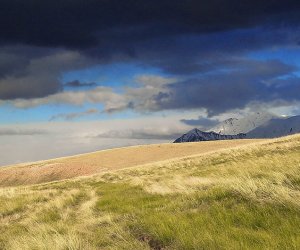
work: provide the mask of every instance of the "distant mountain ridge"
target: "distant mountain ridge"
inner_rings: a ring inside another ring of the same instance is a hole
[[[279,117],[271,113],[267,112],[257,112],[255,113],[247,116],[243,118],[238,119],[236,118],[230,118],[222,122],[206,131],[206,132],[213,131],[216,133],[219,133],[225,135],[235,135],[241,133],[247,133],[252,130],[264,124],[272,119],[276,118],[280,118]]]
[[[190,142],[203,141],[222,140],[242,139],[246,138],[246,134],[230,135],[226,135],[218,134],[212,131],[210,132],[205,132],[200,130],[196,128],[194,128],[185,134],[175,140],[174,143]]]
[[[297,133],[300,133],[300,116],[291,116],[293,117],[286,118],[282,118],[272,119],[267,122],[261,126],[258,127],[248,133],[247,134],[247,138],[272,138],[284,136]]]
[[[257,113],[241,119],[231,118],[224,121],[207,131],[202,131],[196,128],[191,130],[185,134],[175,140],[174,143],[203,141],[222,140],[262,138],[271,138],[280,137],[296,133],[300,133],[300,116],[284,117],[279,117],[269,113]]]

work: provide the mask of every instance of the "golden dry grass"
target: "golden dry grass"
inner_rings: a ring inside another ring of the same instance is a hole
[[[162,161],[196,155],[210,153],[223,149],[232,148],[259,142],[265,140],[233,140],[229,141],[222,141],[174,144],[170,143],[164,144],[146,145],[120,148],[102,151],[70,157],[59,158],[51,160],[22,164],[0,168],[0,186],[41,183],[46,182],[71,178],[79,176],[90,175],[107,171],[120,169]]]
[[[240,249],[300,249],[300,134],[288,137],[230,148],[180,159],[153,163],[147,165],[109,171],[92,176],[79,177],[68,180],[26,186],[6,187],[0,188],[0,249],[10,250],[21,249],[86,249],[90,250],[99,249]]]

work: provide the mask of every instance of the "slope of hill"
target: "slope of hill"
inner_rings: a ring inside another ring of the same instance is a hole
[[[0,168],[0,186],[8,185],[40,183],[49,181],[60,180],[84,175],[88,175],[140,165],[177,158],[185,157],[198,154],[203,154],[230,147],[234,147],[255,142],[258,140],[236,140],[234,141],[222,141],[214,143],[212,142],[196,143],[174,144],[169,143],[165,144],[147,145],[119,148],[109,150],[105,150],[92,153],[79,155],[71,157],[59,158],[51,160],[38,162],[21,164],[14,166]]]
[[[272,119],[265,124],[256,128],[248,133],[247,134],[247,138],[272,138],[284,136],[291,134],[299,133],[300,131],[300,116],[292,116],[294,117],[276,119]]]
[[[174,143],[191,142],[206,141],[223,140],[242,139],[246,138],[246,134],[230,135],[226,135],[218,134],[214,132],[204,132],[196,128],[193,129],[175,140]]]
[[[10,187],[0,188],[0,249],[26,250],[33,249],[208,249],[300,249],[300,243],[300,135],[270,140],[232,149],[217,151],[199,156],[168,162],[153,163],[146,166],[108,172],[94,176],[28,186]],[[209,143],[218,144],[219,141]]]
[[[209,129],[208,131],[212,131],[224,135],[235,135],[241,133],[247,133],[252,130],[264,124],[272,119],[277,118],[276,116],[270,113],[266,112],[257,112],[257,113],[249,115],[245,117],[240,119],[234,118],[230,118],[222,122],[214,127]]]

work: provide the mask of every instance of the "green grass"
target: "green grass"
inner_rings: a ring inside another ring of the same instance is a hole
[[[267,248],[272,249],[296,249],[300,247],[300,211],[298,207],[275,204],[263,204],[255,202],[231,191],[225,191],[221,189],[215,189],[190,195],[157,195],[145,193],[141,188],[136,188],[121,184],[99,184],[98,193],[102,198],[94,205],[97,213],[109,212],[114,214],[121,224],[138,239],[146,241],[152,248],[189,249],[236,249],[240,248],[257,249]]]
[[[300,249],[300,136],[294,136],[263,145],[258,145],[185,160],[126,170],[118,171],[97,176],[25,187],[2,188],[0,194],[0,249],[145,249]]]

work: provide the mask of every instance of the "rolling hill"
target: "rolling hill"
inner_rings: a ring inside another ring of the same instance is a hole
[[[85,168],[89,158],[93,158],[91,166],[101,165],[101,159],[105,162],[104,157],[96,153],[20,166],[7,167],[5,171],[23,169],[23,172],[15,172],[15,183],[10,182],[6,184],[19,186],[4,187],[5,179],[1,179],[0,198],[0,249],[14,250],[45,249],[192,249],[300,249],[300,134],[283,138],[254,141],[249,140],[220,141],[179,144],[157,145],[151,149],[144,147],[129,147],[129,152],[136,152],[125,158],[121,157],[125,149],[119,149],[114,152],[126,163],[132,162],[124,168],[117,158],[110,158],[109,167],[104,173],[100,171],[92,176],[78,176],[72,179],[48,182],[47,178],[38,180],[43,183],[24,186],[21,182],[32,183],[37,181],[24,181],[23,175],[32,168],[34,172],[50,164],[68,162],[66,173],[82,161],[81,167]],[[199,149],[184,154],[181,145],[190,145]],[[59,180],[62,168],[58,168],[56,172]],[[142,151],[150,158],[143,161]],[[161,155],[156,156],[160,150],[159,146],[163,147]],[[170,151],[168,157],[163,155]],[[134,157],[140,160],[135,162]]]
[[[100,151],[92,153],[37,162],[20,164],[6,167],[0,167],[0,186],[30,184],[40,183],[71,178],[79,176],[90,175],[125,168],[154,163],[160,161],[172,160],[185,157],[213,152],[219,150],[254,143],[260,140],[236,140],[232,141],[206,142],[202,144],[189,143],[181,144],[173,144],[169,143],[126,147]]]

